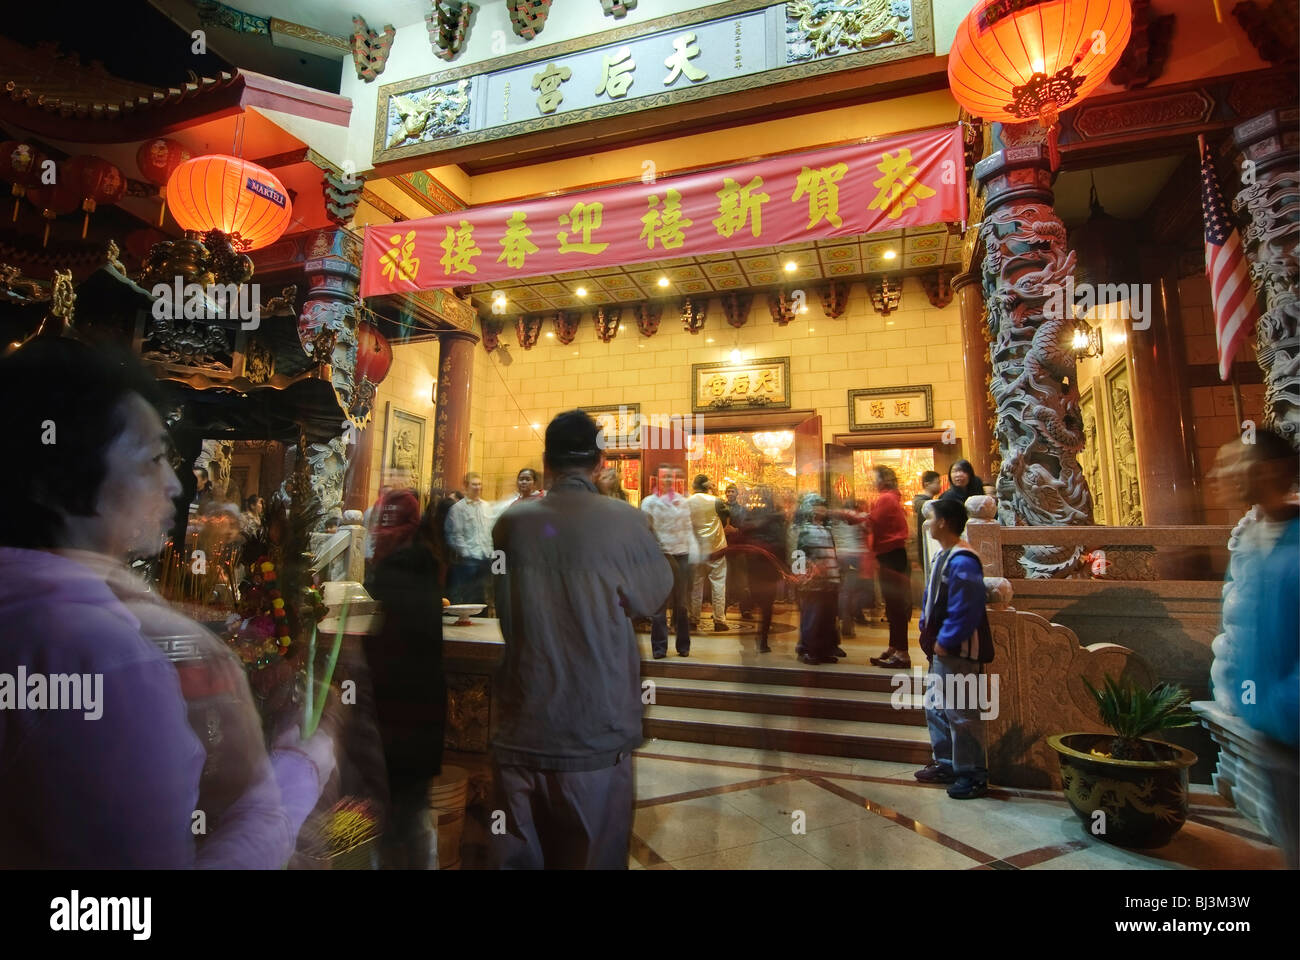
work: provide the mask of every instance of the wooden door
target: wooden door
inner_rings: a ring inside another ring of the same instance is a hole
[[[823,484],[824,455],[821,420],[820,415],[814,415],[799,423],[794,430],[795,437],[794,448],[796,475],[795,479],[796,493],[800,495],[811,492],[821,492]]]
[[[680,478],[678,482],[679,492],[688,496],[693,462],[687,460],[686,438],[680,431],[654,428],[642,424],[641,429],[641,498],[659,493],[659,471],[661,466],[677,471]]]
[[[846,500],[855,496],[853,450],[846,446],[834,443],[826,443],[824,449],[825,471],[823,481],[823,495],[827,498],[829,506],[833,508],[842,507]]]

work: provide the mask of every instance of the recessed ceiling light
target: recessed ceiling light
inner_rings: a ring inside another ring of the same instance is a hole
[[[661,276],[658,281],[658,285],[660,288],[669,286],[669,279],[665,276]]]
[[[576,295],[580,297],[586,297],[588,292],[585,287],[578,287],[575,291]]]
[[[554,337],[554,333],[549,331],[544,335],[548,338],[552,338]]]
[[[793,272],[797,269],[797,265],[793,260],[785,262],[784,268],[786,272]]]
[[[516,430],[520,428],[519,427],[517,424],[512,428]]]
[[[897,255],[895,251],[891,249],[885,251],[883,255],[884,259],[889,260],[895,259]]]
[[[730,355],[730,359],[733,364],[739,364],[742,360],[742,356],[739,349],[733,349]]]
[[[891,320],[885,322],[887,326],[894,325],[895,321]]]
[[[578,356],[579,355],[579,351],[574,350],[573,353],[574,356]]]
[[[706,344],[711,344],[715,342],[714,338],[706,338]]]

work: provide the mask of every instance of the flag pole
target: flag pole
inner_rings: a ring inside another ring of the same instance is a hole
[[[1238,379],[1235,363],[1230,372],[1230,382],[1236,421],[1236,432],[1240,432],[1243,428],[1244,416],[1240,385]]]

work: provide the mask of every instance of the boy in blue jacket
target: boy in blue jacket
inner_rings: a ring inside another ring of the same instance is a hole
[[[961,537],[968,517],[963,503],[957,500],[934,500],[932,518],[926,521],[927,532],[942,546],[927,584],[921,622],[920,646],[931,662],[927,683],[938,689],[927,691],[925,709],[934,760],[913,775],[922,782],[947,783],[950,798],[971,799],[986,795],[988,778],[985,731],[978,694],[983,665],[993,659],[992,639],[986,612],[986,592],[979,557]]]

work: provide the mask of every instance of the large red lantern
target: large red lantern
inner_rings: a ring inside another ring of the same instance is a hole
[[[166,138],[157,138],[143,142],[137,151],[136,162],[140,173],[147,181],[160,187],[162,202],[159,214],[158,226],[162,225],[166,207],[166,186],[171,175],[179,165],[191,159],[191,152],[177,141]]]
[[[82,239],[86,236],[89,216],[99,204],[117,204],[125,194],[127,182],[121,171],[116,166],[100,157],[88,155],[79,155],[71,158],[64,164],[62,175],[69,180],[72,187],[81,199],[81,206],[86,215],[83,221]]]
[[[77,210],[81,204],[81,198],[74,186],[63,170],[59,170],[56,182],[50,185],[40,184],[33,185],[27,190],[26,197],[41,213],[46,222],[42,246],[47,245],[52,221],[57,217]]]
[[[17,141],[11,140],[0,143],[0,178],[11,182],[11,192],[15,199],[13,214],[13,221],[17,219],[20,198],[24,196],[28,188],[39,183],[45,157],[29,145]]]
[[[1017,123],[1035,119],[1049,132],[1054,168],[1056,161],[1056,126],[1059,112],[1083,100],[1102,83],[1121,57],[1130,38],[1132,13],[1130,0],[979,0],[957,29],[948,60],[949,85],[954,98],[972,114],[994,122]]]
[[[359,384],[364,377],[377,386],[385,379],[392,365],[393,355],[391,346],[387,340],[372,322],[363,320],[357,324],[356,330],[357,346],[356,371],[356,380]]]
[[[202,233],[215,229],[229,236],[233,246],[244,251],[259,249],[272,243],[280,237],[290,222],[292,207],[285,187],[270,171],[250,162],[229,155],[209,155],[195,158],[181,164],[173,171],[166,188],[173,216],[182,229]]]

